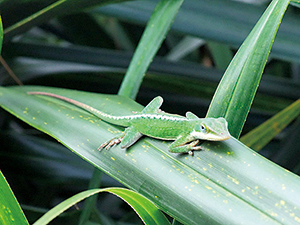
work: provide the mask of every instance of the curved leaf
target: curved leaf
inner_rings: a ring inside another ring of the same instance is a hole
[[[157,208],[154,204],[141,195],[130,190],[122,188],[107,188],[103,189],[94,189],[85,191],[78,194],[64,201],[50,210],[33,224],[36,225],[42,225],[47,224],[57,217],[63,212],[80,201],[100,192],[108,192],[116,195],[121,198],[125,201],[133,208],[143,221],[145,224],[154,225],[156,224],[159,225],[161,224],[164,225],[170,224],[166,218]]]
[[[69,104],[56,99],[39,96],[28,96],[25,91],[46,91],[72,98],[114,115],[127,115],[135,111],[139,111],[143,108],[127,98],[116,96],[96,94],[46,87],[17,87],[13,88],[0,88],[0,102],[1,106],[24,121],[50,135],[92,164],[101,169],[130,188],[139,192],[155,203],[162,210],[185,224],[258,224],[292,224],[297,220],[300,213],[299,193],[300,185],[300,179],[296,176],[255,153],[240,142],[233,138],[223,142],[206,142],[202,144],[204,151],[195,152],[194,158],[188,155],[169,153],[167,145],[161,141],[148,138],[144,138],[126,151],[117,146],[108,151],[104,150],[100,152],[97,149],[100,143],[110,139],[120,131],[116,127],[101,121],[88,113]]]

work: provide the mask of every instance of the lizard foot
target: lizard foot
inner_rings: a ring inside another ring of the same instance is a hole
[[[104,148],[108,150],[109,148],[113,147],[118,144],[122,141],[123,137],[117,137],[119,138],[114,138],[100,145],[98,149],[99,151],[103,149]]]
[[[190,151],[187,153],[191,156],[195,155],[193,153],[193,151],[197,150],[201,150],[202,148],[202,146],[196,146],[199,142],[199,140],[196,140],[194,141],[189,144],[191,147]]]

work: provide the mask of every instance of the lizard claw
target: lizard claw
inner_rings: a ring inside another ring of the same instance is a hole
[[[118,144],[122,141],[123,137],[117,137],[119,138],[114,138],[109,141],[104,143],[99,146],[98,150],[100,151],[104,148],[107,150],[112,147],[113,147]]]
[[[187,152],[189,153],[188,154],[191,156],[195,155],[194,154],[192,150],[191,150]]]
[[[194,141],[189,144],[191,147],[189,152],[187,153],[191,156],[195,155],[193,153],[193,151],[197,150],[201,150],[202,148],[202,146],[196,146],[199,142],[199,140],[196,140]]]

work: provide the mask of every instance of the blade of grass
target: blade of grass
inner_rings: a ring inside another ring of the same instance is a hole
[[[299,116],[300,112],[300,100],[298,100],[291,105],[275,115],[264,123],[259,126],[246,134],[240,140],[249,147],[250,147],[256,151],[258,151],[261,149],[288,125],[296,118]]]
[[[216,91],[209,108],[207,115],[207,117],[225,117],[228,122],[230,132],[232,136],[238,138],[240,134],[252,103],[260,81],[263,70],[277,31],[282,18],[289,3],[289,0],[273,0],[240,48],[227,69]]]
[[[136,50],[130,64],[120,88],[118,94],[120,95],[129,97],[135,99],[139,89],[142,82],[143,77],[147,69],[154,57],[166,35],[183,1],[184,0],[161,0],[156,6],[144,32]]]

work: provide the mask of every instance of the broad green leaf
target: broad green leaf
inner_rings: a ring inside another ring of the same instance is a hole
[[[207,114],[207,117],[225,117],[228,122],[231,135],[236,138],[240,135],[258,87],[261,77],[265,65],[278,28],[285,11],[289,3],[289,0],[273,0],[240,48],[227,69],[216,91]]]
[[[13,193],[8,184],[1,171],[0,172],[0,224],[7,225],[16,225],[14,224],[23,225],[29,225],[29,224]]]
[[[258,151],[261,149],[288,125],[296,118],[299,116],[300,112],[300,100],[297,100],[297,101],[274,116],[256,128],[249,132],[240,139],[243,143],[255,150]]]
[[[130,190],[122,188],[106,188],[102,189],[94,189],[85,191],[78,194],[64,201],[50,210],[33,224],[36,225],[44,225],[50,222],[66,210],[80,201],[100,192],[108,192],[116,195],[121,198],[125,201],[133,208],[143,221],[146,224],[153,225],[157,224],[158,225],[165,225],[170,224],[166,218],[158,209],[154,204],[141,195]]]
[[[202,144],[204,151],[197,151],[193,157],[188,155],[169,153],[167,144],[161,141],[149,138],[144,138],[126,151],[117,146],[109,150],[97,151],[98,147],[101,143],[110,139],[120,131],[116,126],[109,125],[86,112],[62,101],[48,97],[27,95],[25,91],[44,91],[58,94],[78,100],[98,109],[116,115],[127,115],[135,111],[139,111],[143,108],[126,97],[96,94],[46,87],[16,87],[12,88],[0,88],[0,103],[2,107],[34,127],[50,135],[92,164],[118,180],[128,187],[139,192],[153,202],[162,210],[184,224],[292,224],[299,220],[300,208],[299,198],[300,178],[252,151],[236,139],[232,138],[223,142],[206,142]]]
[[[127,96],[131,98],[135,98],[137,94],[143,79],[143,77],[149,65],[153,59],[155,55],[166,35],[183,1],[184,0],[161,0],[156,7],[149,21],[133,57],[130,64],[120,88],[118,94],[123,96]]]

